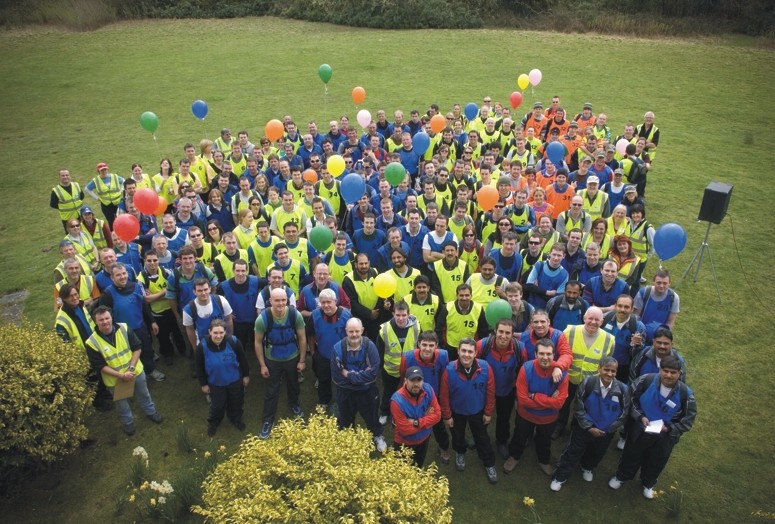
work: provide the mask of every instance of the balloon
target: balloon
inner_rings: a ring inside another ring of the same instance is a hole
[[[141,126],[147,131],[153,133],[158,127],[159,120],[157,115],[155,113],[148,111],[141,114],[140,120]]]
[[[155,209],[153,214],[158,217],[164,215],[169,205],[165,198],[161,196],[158,196],[158,200],[156,209]]]
[[[667,223],[660,226],[656,231],[654,235],[654,247],[655,251],[661,260],[666,261],[680,254],[686,245],[687,241],[687,235],[683,227],[675,223]]]
[[[477,201],[480,207],[485,211],[490,211],[494,207],[497,202],[499,197],[498,192],[496,188],[490,185],[484,186],[476,192]]]
[[[510,103],[513,109],[515,109],[519,107],[522,102],[523,98],[522,94],[518,91],[514,91],[510,96]]]
[[[317,182],[318,180],[318,176],[317,172],[312,169],[308,169],[304,171],[302,175],[304,180],[309,182],[313,184]]]
[[[423,131],[419,131],[413,136],[412,141],[413,147],[418,155],[422,155],[426,152],[430,145],[430,138],[428,134]]]
[[[358,123],[362,128],[366,128],[372,122],[372,117],[369,111],[365,109],[361,109],[357,114],[356,119]]]
[[[342,180],[340,189],[341,195],[347,204],[356,204],[360,198],[363,197],[366,191],[366,185],[361,175],[354,173],[350,173]]]
[[[542,74],[540,70],[538,69],[532,69],[529,73],[528,77],[529,77],[530,84],[534,87],[538,85],[541,82],[542,78]]]
[[[391,296],[396,292],[397,284],[395,277],[389,273],[381,273],[375,278],[373,284],[373,288],[376,295],[381,298],[387,298]]]
[[[465,117],[469,120],[473,120],[478,115],[479,109],[476,103],[472,102],[466,105],[464,109],[464,113]]]
[[[565,148],[561,142],[552,142],[547,145],[546,152],[547,156],[551,162],[557,165],[562,164],[565,154]]]
[[[333,72],[331,66],[327,64],[320,65],[318,71],[318,75],[325,85],[330,81]]]
[[[283,135],[285,130],[282,121],[275,119],[273,119],[266,123],[265,129],[265,133],[267,137],[273,142],[279,140]]]
[[[512,307],[506,300],[499,298],[489,303],[486,307],[485,314],[486,319],[490,327],[494,329],[498,321],[502,319],[510,319],[512,316]]]
[[[365,99],[366,95],[365,88],[358,86],[352,89],[352,98],[355,104],[356,105],[360,105]]]
[[[430,122],[431,128],[433,132],[438,133],[442,132],[446,125],[446,120],[444,116],[440,114],[436,114],[431,118]]]
[[[391,162],[385,169],[384,174],[386,179],[390,184],[391,186],[396,187],[404,180],[406,173],[404,166],[399,162]]]
[[[158,206],[158,196],[154,190],[149,188],[141,188],[136,191],[133,197],[133,202],[138,211],[143,214],[149,215],[154,214]]]
[[[622,138],[616,142],[616,151],[620,156],[624,156],[626,154],[626,150],[627,146],[631,143],[625,138]]]
[[[195,117],[204,120],[204,119],[208,113],[208,105],[204,100],[198,99],[193,102],[192,107],[192,112]]]
[[[518,86],[521,90],[525,90],[530,84],[530,79],[528,75],[524,73],[520,74],[517,80],[517,84]]]
[[[333,234],[329,228],[321,223],[312,228],[309,234],[309,241],[316,250],[322,252],[329,248],[333,242]]]
[[[339,155],[333,155],[327,159],[327,168],[330,173],[335,177],[340,176],[344,171],[345,167],[345,163],[343,157]]]
[[[113,230],[119,238],[125,242],[131,242],[136,238],[140,230],[139,220],[133,215],[124,213],[126,214],[119,215],[115,220],[113,224]]]

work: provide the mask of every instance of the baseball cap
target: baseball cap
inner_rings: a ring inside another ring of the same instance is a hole
[[[633,192],[637,192],[636,186],[634,185],[626,185],[624,191],[626,192],[624,193]]]
[[[581,163],[587,162],[591,163],[592,162],[592,158],[588,156],[584,156],[584,157],[581,162],[583,162]]]
[[[89,213],[93,214],[93,210],[88,206],[82,206],[80,209],[80,215],[82,216]]]
[[[606,151],[609,152],[615,153],[616,152],[616,148],[615,145],[611,144],[606,147]]]
[[[586,185],[593,184],[599,184],[599,179],[597,176],[593,175],[591,176],[589,176],[586,183],[588,184]]]
[[[99,172],[104,169],[108,169],[108,165],[104,162],[101,162],[97,164],[96,168],[97,172]]]
[[[417,366],[411,366],[407,371],[405,376],[406,380],[414,380],[419,378],[423,378],[423,374],[421,369]]]
[[[595,157],[598,158],[605,158],[606,154],[602,149],[599,149],[595,151]]]
[[[614,172],[615,175],[624,175],[624,170],[620,168],[617,168]]]

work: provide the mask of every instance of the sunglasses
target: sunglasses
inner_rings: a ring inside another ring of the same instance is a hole
[[[541,243],[538,241],[529,241],[528,244],[533,245],[538,245]]]
[[[496,205],[493,207],[501,209],[505,208],[505,206],[503,205]]]

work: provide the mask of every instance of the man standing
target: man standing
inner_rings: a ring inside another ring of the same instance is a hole
[[[386,304],[391,302],[378,298],[373,289],[373,282],[377,275],[376,270],[372,269],[367,255],[360,253],[356,256],[355,270],[345,276],[342,286],[351,302],[353,316],[360,319],[368,326],[366,333],[369,340],[376,340],[380,324],[379,320],[383,313],[387,314]]]
[[[379,421],[382,426],[387,423],[391,397],[400,386],[400,367],[402,356],[405,352],[413,350],[416,345],[420,331],[417,319],[409,313],[409,307],[405,301],[401,300],[394,305],[393,319],[381,325],[377,345],[378,350],[383,360],[382,375],[383,388]]]
[[[424,383],[424,376],[422,370],[416,366],[407,369],[404,385],[391,396],[390,410],[394,425],[394,446],[396,450],[406,446],[412,450],[414,464],[418,467],[422,467],[424,462],[432,429],[441,419],[441,410],[433,389],[429,384]]]
[[[104,385],[113,391],[119,381],[126,382],[135,381],[134,392],[142,410],[153,422],[159,424],[164,420],[156,409],[147,387],[146,377],[140,360],[141,342],[133,332],[124,323],[114,324],[110,308],[106,306],[97,306],[92,315],[97,328],[85,343],[91,368],[100,372]],[[131,437],[135,432],[134,418],[127,398],[116,402],[117,412],[125,434]]]
[[[584,289],[584,297],[590,305],[598,306],[604,314],[614,310],[617,297],[628,291],[629,287],[626,282],[618,278],[618,268],[616,262],[612,260],[607,260],[602,264],[601,275],[590,278]]]
[[[451,360],[455,360],[457,356],[457,348],[461,340],[469,338],[481,338],[487,335],[489,329],[485,315],[484,308],[472,300],[472,290],[470,285],[464,283],[457,286],[456,291],[456,299],[448,302],[441,306],[441,311],[437,325],[442,328],[446,344],[445,345],[450,355]]]
[[[570,475],[573,467],[580,462],[583,479],[587,482],[593,481],[593,471],[605,454],[615,434],[627,422],[631,406],[631,394],[627,386],[615,378],[617,371],[617,361],[612,357],[603,357],[600,362],[597,376],[590,376],[583,381],[577,391],[574,402],[574,417],[571,427],[571,435],[557,467],[550,485],[551,491],[559,491]]]
[[[677,316],[680,311],[680,302],[678,294],[670,288],[670,273],[664,269],[660,269],[654,274],[652,286],[647,286],[639,290],[634,299],[634,312],[646,326],[646,341],[651,342],[654,333],[663,324],[673,331]]]
[[[562,265],[565,254],[565,246],[560,243],[555,243],[551,248],[548,260],[536,263],[531,270],[524,287],[529,293],[528,301],[537,309],[545,307],[548,301],[553,297],[564,292],[565,287],[569,277],[568,272]]]
[[[641,376],[632,386],[632,394],[633,404],[627,434],[627,441],[616,474],[609,482],[609,488],[619,489],[624,481],[631,480],[639,469],[645,498],[650,499],[654,497],[654,487],[674,448],[681,436],[692,428],[697,412],[696,403],[692,390],[679,380],[681,364],[672,355],[661,360],[659,373]]]
[[[603,329],[615,336],[615,347],[613,355],[618,364],[616,378],[628,385],[630,365],[632,357],[640,352],[645,341],[645,327],[632,312],[633,306],[633,299],[628,294],[624,293],[617,297],[614,307],[614,311],[610,311],[604,316],[602,325]]]
[[[495,409],[495,376],[490,366],[486,361],[476,359],[476,342],[471,337],[460,340],[457,349],[459,359],[449,363],[441,379],[439,399],[444,422],[452,434],[452,446],[456,453],[455,465],[458,471],[464,471],[466,465],[465,454],[468,448],[465,438],[466,425],[470,425],[478,455],[484,464],[488,479],[491,484],[497,483],[497,473],[495,469],[495,454],[486,430]]]
[[[684,359],[673,346],[673,333],[665,327],[660,327],[654,334],[653,345],[643,348],[643,350],[633,356],[632,364],[630,368],[629,379],[631,384],[635,382],[639,376],[651,373],[658,373],[661,361],[668,356],[672,356],[676,358],[680,365],[679,379],[685,383],[687,372]]]
[[[108,223],[109,229],[113,230],[113,223],[115,219],[118,205],[122,197],[122,191],[124,180],[122,177],[109,173],[108,166],[104,161],[97,164],[96,169],[98,176],[94,178],[86,185],[84,189],[87,194],[100,202],[103,214]]]
[[[297,308],[306,320],[311,317],[314,310],[320,306],[319,297],[323,290],[329,289],[333,291],[336,299],[336,304],[348,309],[352,308],[349,298],[342,287],[332,280],[328,265],[324,263],[320,263],[315,266],[313,282],[303,288],[296,303]]]
[[[552,327],[563,332],[570,325],[578,325],[582,323],[584,315],[589,307],[589,303],[585,299],[581,298],[581,284],[576,281],[569,281],[566,285],[564,293],[553,298],[547,303],[547,309]]]
[[[223,320],[227,328],[227,334],[230,338],[234,334],[231,305],[226,299],[218,295],[211,294],[211,287],[209,282],[203,278],[195,280],[194,286],[196,297],[183,307],[182,314],[182,322],[185,327],[187,337],[192,348],[196,348],[198,344],[207,337],[211,323],[215,319]]]
[[[440,253],[434,252],[433,255],[439,255],[432,264],[429,264],[431,283],[431,289],[440,297],[442,302],[446,303],[452,301],[456,293],[456,288],[467,281],[469,277],[469,272],[468,265],[462,262],[459,258],[458,245],[454,240],[449,240],[444,242]]]
[[[67,228],[67,224],[68,220],[76,220],[80,219],[79,210],[83,204],[84,194],[77,182],[71,182],[71,176],[69,170],[62,168],[59,172],[59,184],[52,189],[50,200],[50,207],[58,211],[66,234],[68,233]]]
[[[254,331],[254,326],[257,314],[255,305],[259,294],[259,278],[248,274],[248,262],[239,258],[233,265],[234,277],[220,283],[217,288],[218,294],[224,296],[233,309],[233,333],[243,346],[249,348],[253,347]]]
[[[318,296],[319,306],[312,310],[310,320],[307,324],[307,336],[309,350],[312,356],[313,369],[318,381],[317,391],[318,395],[318,404],[324,411],[328,409],[332,399],[331,381],[331,360],[334,345],[347,336],[345,328],[347,322],[352,316],[349,310],[341,306],[337,306],[337,294],[331,289],[323,289]]]

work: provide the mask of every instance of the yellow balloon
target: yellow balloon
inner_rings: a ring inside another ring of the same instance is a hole
[[[338,177],[344,172],[345,168],[345,162],[342,156],[338,155],[332,155],[327,161],[327,166],[328,170],[334,177]]]
[[[517,82],[519,88],[522,90],[526,89],[530,84],[530,80],[528,75],[523,73],[523,74],[519,75]]]
[[[390,297],[395,293],[397,285],[395,277],[388,273],[382,273],[376,277],[373,283],[373,288],[377,296],[381,298],[386,298]]]

